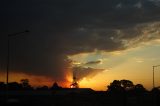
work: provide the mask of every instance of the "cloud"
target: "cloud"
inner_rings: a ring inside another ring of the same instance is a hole
[[[99,60],[95,61],[90,61],[84,64],[87,65],[94,65],[102,63],[102,60]]]
[[[155,3],[149,0],[145,0],[141,2],[142,8],[138,10],[134,7],[140,0],[104,0],[100,1],[94,0],[47,0],[26,0],[28,1],[18,0],[14,1],[10,0],[8,2],[4,1],[0,6],[1,15],[0,20],[1,23],[0,28],[2,29],[0,39],[0,47],[2,51],[0,53],[0,59],[1,69],[4,70],[6,66],[7,42],[7,35],[12,33],[22,31],[27,29],[31,30],[29,34],[24,34],[15,38],[10,40],[10,69],[14,71],[37,75],[41,75],[48,76],[56,80],[65,79],[67,73],[71,73],[70,67],[71,67],[72,60],[68,59],[68,55],[69,56],[82,53],[90,53],[96,51],[94,50],[109,52],[119,51],[138,46],[142,42],[148,42],[160,38],[158,30],[160,29],[160,7],[156,6]],[[85,77],[85,72],[90,72],[97,73],[102,71],[81,71]],[[119,9],[115,8],[118,4],[122,4],[122,8]],[[95,70],[93,69],[86,69],[89,70]]]
[[[137,7],[135,8],[142,8],[142,6],[141,2],[139,2],[133,6]]]
[[[116,5],[116,8],[122,8],[122,4],[120,3]]]
[[[160,0],[147,0],[153,2],[156,6],[160,6]]]
[[[105,69],[96,69],[89,67],[85,68],[87,67],[73,67],[73,76],[75,76],[78,81],[82,80],[83,78],[87,78],[88,79],[92,78],[99,73],[105,71]]]
[[[145,60],[146,59],[140,58],[135,57],[134,60],[135,61],[138,63],[143,63]]]

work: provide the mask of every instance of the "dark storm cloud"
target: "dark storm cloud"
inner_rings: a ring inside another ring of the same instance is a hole
[[[51,76],[56,79],[63,78],[71,63],[71,60],[67,59],[67,56],[86,52],[92,52],[96,50],[110,51],[123,50],[128,48],[134,44],[138,44],[140,42],[158,38],[159,36],[155,35],[151,36],[144,36],[145,31],[149,31],[146,33],[155,33],[160,27],[160,7],[155,0],[100,0],[102,1],[94,0],[2,0],[0,4],[0,9],[1,13],[0,22],[1,22],[0,27],[1,28],[0,45],[1,50],[0,55],[1,69],[4,70],[6,65],[7,41],[7,34],[9,34],[29,29],[31,33],[24,34],[21,36],[14,38],[10,40],[10,56],[11,63],[9,67],[13,70],[20,71],[31,74]]]

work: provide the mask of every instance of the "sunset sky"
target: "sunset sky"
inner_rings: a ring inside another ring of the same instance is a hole
[[[51,86],[55,81],[64,87],[68,87],[72,81],[73,73],[76,77],[81,88],[82,87],[91,88],[95,90],[106,90],[108,85],[114,80],[120,80],[125,79],[133,81],[134,84],[143,84],[145,88],[150,90],[152,87],[152,66],[160,65],[160,0],[6,0],[2,0],[0,4],[0,11],[1,13],[0,20],[0,81],[6,81],[7,46],[8,35],[26,30],[31,32],[21,34],[15,37],[10,37],[10,49],[9,80],[10,82],[15,81],[19,81],[24,78],[28,78],[33,86],[41,86],[46,85]],[[160,86],[160,66],[155,68],[155,86]]]

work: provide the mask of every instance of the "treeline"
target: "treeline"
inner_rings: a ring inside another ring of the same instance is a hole
[[[76,93],[76,89],[67,89],[60,87],[55,81],[51,87],[45,86],[33,88],[29,83],[29,79],[22,79],[19,83],[15,82],[10,82],[8,85],[3,82],[0,82],[0,103],[6,104],[5,103],[5,93],[2,93],[3,91],[8,90],[18,91],[22,90],[26,91],[31,90],[31,95],[9,95],[10,98],[15,98],[20,102],[15,102],[21,106],[25,106],[38,105],[40,104],[44,106],[45,105],[54,105],[59,106],[64,105],[63,102],[66,105],[75,106],[79,106],[82,102],[84,105],[95,106],[101,106],[102,104],[106,106],[160,106],[160,90],[158,87],[153,89],[149,91],[141,84],[134,84],[132,81],[128,80],[115,80],[109,84],[106,88],[106,91],[88,91],[88,90],[83,92],[79,89],[78,88]],[[50,91],[48,92],[52,95],[46,95],[40,94],[43,92],[39,92],[36,94],[41,93],[38,95],[32,95],[32,93],[38,91],[38,90],[43,91]],[[13,102],[9,103],[13,105]]]
[[[0,82],[0,91],[9,90],[49,90],[56,89],[60,89],[63,87],[61,87],[56,83],[57,82],[53,83],[52,87],[44,86],[38,87],[34,87],[29,84],[29,80],[27,79],[24,79],[20,80],[20,83],[16,82],[9,82],[8,85],[6,83],[2,82]]]
[[[117,92],[115,93],[120,92],[125,92],[123,91],[128,92],[132,92],[130,91],[139,92],[147,92],[148,90],[141,84],[137,84],[135,85],[132,81],[128,80],[114,80],[114,81],[110,83],[111,84],[107,86],[107,92],[111,92],[109,93],[113,92]],[[160,91],[160,87],[156,87],[151,90],[152,91]]]
[[[156,87],[152,89],[149,91],[145,88],[144,87],[142,84],[138,84],[134,85],[132,81],[128,80],[114,80],[108,87],[107,85],[108,90],[107,88],[107,94],[108,94],[110,98],[117,99],[123,102],[123,105],[126,106],[128,104],[135,104],[135,106],[139,105],[142,106],[151,106],[151,105],[155,106],[159,106],[160,104],[160,88],[158,87]]]
[[[134,85],[132,81],[128,80],[114,80],[114,81],[109,84],[111,85],[108,85],[106,89],[107,93],[114,93],[112,94],[127,92],[133,92],[142,93],[149,92],[142,84],[138,84]],[[8,83],[8,86],[6,83],[2,82],[0,82],[0,90],[7,90],[5,89],[10,90],[47,90],[58,89],[62,89],[62,87],[57,84],[59,83],[54,82],[52,86],[50,87],[46,86],[36,87],[31,86],[28,79],[23,79],[19,81],[21,82],[20,83],[16,82],[12,82]],[[160,88],[158,87],[154,88],[150,91],[155,92],[160,92]]]

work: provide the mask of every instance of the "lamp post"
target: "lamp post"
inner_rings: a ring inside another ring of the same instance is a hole
[[[8,49],[7,56],[7,71],[6,76],[7,74],[6,78],[7,76],[6,80],[7,88],[8,91],[8,89],[9,75],[9,71],[10,57],[10,38],[13,37],[17,36],[21,34],[29,32],[30,31],[26,30],[24,31],[11,34],[8,34],[8,40],[7,51]]]
[[[155,67],[156,67],[160,66],[160,65],[155,65],[157,66],[153,66],[153,88],[155,88],[155,84],[154,77],[154,71]]]

